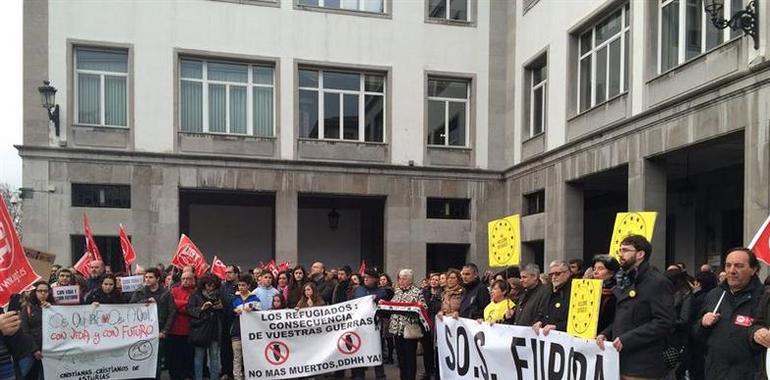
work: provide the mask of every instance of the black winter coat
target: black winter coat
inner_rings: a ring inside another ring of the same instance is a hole
[[[734,380],[752,380],[760,377],[761,372],[760,367],[764,365],[764,351],[761,346],[753,343],[753,330],[756,321],[751,321],[758,318],[759,304],[764,294],[764,287],[757,277],[754,277],[746,288],[735,293],[731,292],[726,282],[717,287],[709,292],[700,311],[698,319],[693,326],[693,334],[698,343],[706,345],[705,379]],[[704,328],[701,323],[703,314],[713,311],[723,293],[726,294],[718,310],[720,318],[715,325],[709,328]]]
[[[538,282],[538,283],[533,289],[524,289],[514,310],[514,316],[512,321],[507,321],[513,324],[521,326],[531,326],[537,321],[538,313],[544,306],[550,292],[549,286]]]
[[[161,333],[167,333],[170,329],[176,314],[176,308],[170,292],[162,287],[160,287],[153,292],[147,285],[132,293],[130,303],[145,303],[149,298],[153,298],[157,304],[158,318],[158,325]]]
[[[125,298],[121,291],[115,288],[112,293],[108,294],[104,293],[100,287],[87,293],[85,299],[84,304],[90,304],[94,302],[97,302],[101,304],[121,304],[125,303]]]
[[[663,356],[667,338],[673,331],[676,318],[673,300],[673,284],[661,273],[650,266],[647,261],[637,267],[635,277],[631,285],[623,289],[618,286],[613,290],[616,300],[615,317],[612,324],[601,332],[607,339],[608,343],[619,337],[623,346],[620,355],[620,371],[622,375],[639,377],[656,378],[662,377],[668,372]]]
[[[223,315],[229,306],[222,301],[221,296],[218,292],[205,296],[201,290],[198,290],[190,296],[187,307],[187,311],[190,318],[190,333],[188,337],[193,345],[200,346],[205,346],[214,341],[220,341],[222,337],[222,325]],[[210,301],[216,304],[218,301],[222,308],[218,309],[211,307],[205,310],[201,310],[202,306],[206,301]]]
[[[467,284],[463,284],[465,291],[460,305],[459,316],[465,318],[474,319],[474,320],[483,318],[483,312],[486,306],[490,303],[491,299],[489,291],[485,285],[477,279],[472,282]]]
[[[571,280],[569,280],[557,290],[548,293],[544,303],[542,304],[542,308],[538,311],[536,321],[538,321],[545,325],[551,324],[556,326],[556,330],[566,332],[567,328],[568,313],[570,300],[571,284]]]
[[[23,333],[31,336],[35,342],[36,348],[33,352],[38,350],[42,350],[42,325],[43,321],[42,316],[42,307],[38,304],[34,304],[28,303],[22,307],[21,313],[21,330]]]

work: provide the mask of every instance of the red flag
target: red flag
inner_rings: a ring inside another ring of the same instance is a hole
[[[18,293],[28,288],[41,277],[37,275],[27,259],[11,218],[5,202],[0,198],[0,306],[4,307],[9,303],[11,295]]]
[[[358,272],[362,277],[365,273],[367,268],[366,265],[365,260],[361,260],[361,261]]]
[[[211,273],[217,275],[220,279],[225,280],[225,275],[227,266],[216,256],[215,256],[212,261]]]
[[[267,266],[263,269],[269,270],[272,273],[274,278],[278,278],[277,277],[279,273],[279,270],[273,258],[265,265]]]
[[[283,262],[278,265],[279,274],[281,272],[283,272],[288,271],[290,268],[290,263],[288,262]]]
[[[202,276],[209,267],[202,252],[198,248],[185,234],[181,234],[177,250],[173,258],[171,264],[181,269],[188,265],[192,265],[195,269],[197,278],[198,277]]]
[[[84,228],[85,240],[86,251],[91,253],[92,257],[96,260],[103,260],[101,255],[94,239],[90,225],[89,220],[86,214],[84,212],[83,217],[83,224]]]
[[[767,220],[763,224],[754,237],[748,247],[754,251],[758,259],[770,265],[770,215]]]
[[[93,257],[87,250],[83,255],[77,262],[73,267],[86,278],[90,278],[90,264],[93,260]]]
[[[135,251],[130,240],[129,239],[123,226],[120,223],[119,228],[119,237],[121,248],[123,255],[125,266],[126,273],[130,273],[131,264],[135,261],[136,257]]]

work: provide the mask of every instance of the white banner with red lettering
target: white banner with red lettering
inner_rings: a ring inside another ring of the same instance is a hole
[[[475,379],[496,380],[534,380],[545,379],[554,380],[587,379],[619,380],[619,354],[608,341],[604,350],[599,349],[595,341],[571,337],[566,332],[552,331],[546,336],[536,335],[531,327],[481,323],[474,320],[462,318],[456,319],[445,317],[442,321],[436,320],[436,332],[440,377],[444,380]]]
[[[5,203],[1,198],[0,200],[0,306],[4,307],[9,303],[11,295],[18,293],[28,288],[40,278],[34,271],[26,256]]]
[[[116,379],[155,378],[159,342],[157,304],[146,304],[107,305],[53,306],[43,309],[43,363],[45,378],[50,379]]]
[[[355,367],[369,367],[382,364],[380,335],[376,325],[374,316],[376,309],[372,295],[339,304],[299,309],[288,309],[252,312],[244,312],[240,317],[241,333],[243,352],[246,379],[284,379],[310,376]]]

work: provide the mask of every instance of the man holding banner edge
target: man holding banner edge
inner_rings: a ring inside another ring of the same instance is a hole
[[[596,337],[597,344],[603,349],[606,340],[611,340],[613,346],[620,354],[620,372],[623,379],[650,379],[661,378],[666,375],[667,369],[663,355],[665,349],[666,337],[674,331],[675,312],[673,301],[673,285],[667,278],[649,264],[652,247],[649,241],[642,235],[629,235],[621,241],[618,254],[621,268],[618,274],[618,283],[614,291],[616,299],[616,313],[612,324]]]

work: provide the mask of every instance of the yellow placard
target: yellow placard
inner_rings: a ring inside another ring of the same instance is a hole
[[[624,212],[622,213],[617,213],[614,225],[612,237],[609,250],[609,254],[619,260],[619,256],[618,251],[620,247],[620,242],[626,237],[630,235],[643,235],[648,241],[652,241],[653,233],[657,212]]]
[[[572,336],[587,339],[594,339],[596,335],[599,316],[602,287],[602,280],[580,279],[573,279],[571,283],[571,295],[568,314],[567,333]]]
[[[489,259],[489,263],[490,267],[505,267],[513,265],[519,265],[520,261],[520,216],[516,214],[501,219],[493,220],[488,223]]]

